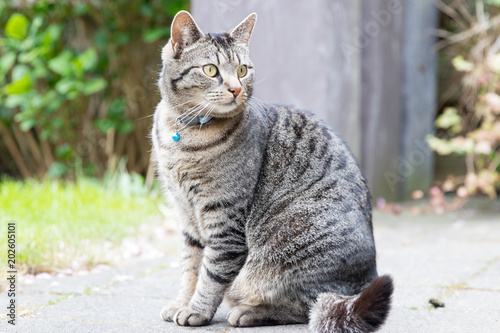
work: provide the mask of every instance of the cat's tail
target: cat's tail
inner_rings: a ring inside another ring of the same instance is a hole
[[[363,333],[374,332],[379,329],[386,319],[390,310],[391,300],[391,296],[394,290],[392,278],[388,275],[376,277],[366,289],[359,294],[351,296],[343,296],[333,293],[327,293],[319,294],[315,304],[311,309],[309,321],[309,328],[314,333]]]

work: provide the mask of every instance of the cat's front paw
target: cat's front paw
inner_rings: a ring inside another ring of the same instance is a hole
[[[168,305],[162,308],[161,312],[160,314],[162,319],[169,322],[173,322],[175,314],[182,308],[184,307],[181,303],[175,302],[173,303]]]
[[[210,322],[212,318],[189,307],[184,307],[178,311],[175,315],[173,321],[181,326],[205,326]]]
[[[252,310],[252,307],[246,306],[237,306],[230,310],[227,316],[227,321],[233,326],[237,327],[241,327],[256,326],[255,318],[255,314]]]

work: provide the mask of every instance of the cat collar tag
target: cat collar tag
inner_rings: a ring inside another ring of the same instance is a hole
[[[180,136],[179,134],[176,130],[175,132],[175,133],[172,137],[173,140],[177,142],[178,140],[179,142]]]

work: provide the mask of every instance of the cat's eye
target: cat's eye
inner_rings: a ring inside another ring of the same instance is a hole
[[[216,76],[218,71],[216,66],[212,64],[208,64],[203,66],[203,70],[206,75],[210,77],[212,77]]]
[[[238,67],[237,72],[239,78],[240,76],[240,78],[245,76],[247,72],[247,66],[243,65],[242,65]]]

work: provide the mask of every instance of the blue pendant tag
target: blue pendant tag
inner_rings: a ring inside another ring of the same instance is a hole
[[[174,135],[172,137],[173,140],[177,142],[178,140],[179,142],[180,136],[177,131],[176,131]]]

